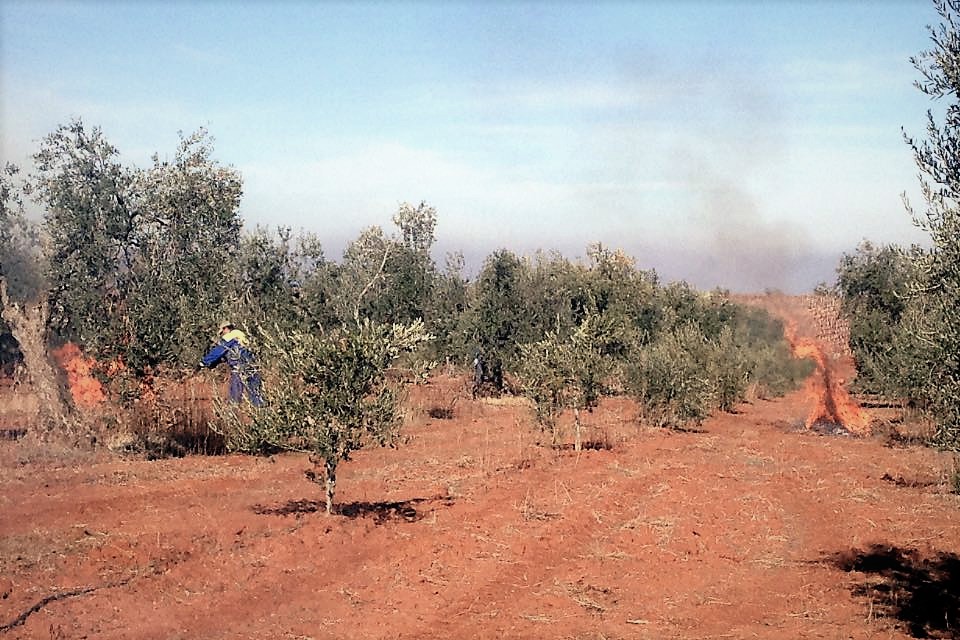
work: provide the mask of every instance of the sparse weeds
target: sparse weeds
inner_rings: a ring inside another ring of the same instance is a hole
[[[662,546],[670,542],[673,536],[677,523],[675,518],[666,516],[651,518],[641,513],[637,517],[625,522],[620,527],[624,529],[635,530],[642,528],[647,528],[654,534],[657,539],[657,545]]]
[[[585,553],[582,557],[600,560],[626,560],[632,556],[620,549],[608,550],[602,541],[598,540],[594,540],[588,546]]]
[[[425,399],[423,407],[424,413],[431,418],[442,420],[453,420],[456,415],[455,407],[466,395],[465,390],[458,386],[431,383],[425,386]]]
[[[440,586],[445,586],[449,584],[449,579],[445,575],[448,571],[446,567],[436,559],[431,562],[428,568],[419,570],[419,574],[422,579],[428,583]]]
[[[556,519],[560,517],[559,513],[551,511],[536,503],[532,500],[529,491],[521,502],[517,507],[521,514],[524,520],[531,521],[543,521]]]
[[[786,563],[785,559],[780,555],[772,552],[767,552],[751,560],[750,562],[755,565],[765,569],[772,569],[784,566]]]
[[[617,442],[614,436],[607,429],[593,428],[589,432],[587,437],[582,443],[582,448],[588,450],[597,450],[610,451],[616,448]]]
[[[531,622],[549,624],[555,622],[555,619],[543,614],[521,614],[520,617]]]
[[[558,589],[582,607],[591,613],[602,614],[617,605],[617,598],[615,592],[611,589],[588,584],[582,579],[574,583],[557,583]]]

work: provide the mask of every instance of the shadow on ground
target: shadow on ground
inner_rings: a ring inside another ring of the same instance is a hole
[[[453,503],[452,498],[445,496],[437,496],[430,498],[415,498],[402,501],[386,502],[353,502],[334,505],[334,513],[349,518],[372,518],[377,525],[392,521],[403,520],[409,522],[418,521],[431,511],[431,506],[437,504],[450,507]],[[324,501],[304,500],[292,500],[277,506],[253,505],[252,510],[259,515],[301,515],[325,510]]]
[[[914,638],[960,639],[960,556],[952,553],[938,553],[927,558],[914,549],[904,549],[882,545],[873,545],[865,550],[852,550],[835,554],[827,558],[828,562],[845,571],[865,573],[865,581],[852,587],[853,595],[872,601],[874,614],[897,620]]]
[[[884,473],[881,479],[894,485],[900,487],[929,489],[942,487],[944,483],[938,479],[920,479],[919,477],[912,479],[905,479],[902,475],[892,476],[888,473]]]

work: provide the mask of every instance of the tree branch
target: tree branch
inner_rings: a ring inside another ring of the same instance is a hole
[[[360,327],[360,318],[359,316],[361,303],[363,298],[376,281],[382,274],[385,268],[385,264],[388,258],[390,251],[390,245],[385,242],[383,256],[379,267],[371,279],[365,286],[358,296],[354,311],[354,317],[357,327]]]

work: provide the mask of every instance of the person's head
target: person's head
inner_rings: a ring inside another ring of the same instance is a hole
[[[218,331],[220,336],[222,336],[235,328],[232,322],[227,320],[222,320],[218,326]]]

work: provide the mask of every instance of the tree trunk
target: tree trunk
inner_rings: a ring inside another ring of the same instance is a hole
[[[328,515],[333,513],[333,503],[336,480],[336,462],[327,457],[325,463],[326,485],[326,512]]]
[[[579,409],[575,407],[574,409],[575,425],[575,451],[579,452],[582,448],[581,429],[581,425]]]
[[[47,321],[49,317],[48,301],[45,293],[37,301],[20,305],[10,300],[7,291],[6,280],[0,276],[0,303],[2,303],[2,316],[19,344],[32,388],[38,396],[42,426],[49,430],[64,426],[70,411],[54,365],[50,361],[47,346]]]

